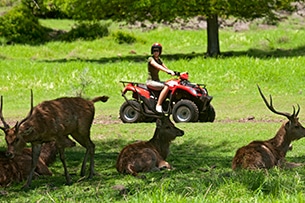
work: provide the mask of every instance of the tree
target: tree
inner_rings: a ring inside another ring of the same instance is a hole
[[[110,1],[106,0],[92,0],[88,1],[78,0],[43,0],[49,4],[51,2],[73,19],[82,20],[88,20],[111,19],[118,21],[123,20],[129,22],[148,20],[152,22],[172,21],[178,17],[186,19],[201,15],[206,17],[207,21],[207,55],[212,56],[220,55],[219,38],[219,30],[218,17],[227,18],[232,16],[243,20],[251,20],[264,17],[270,20],[277,20],[277,15],[276,11],[283,10],[293,10],[292,2],[296,0],[210,0],[141,0],[114,0]]]

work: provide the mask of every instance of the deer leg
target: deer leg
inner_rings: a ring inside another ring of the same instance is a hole
[[[90,150],[86,149],[85,157],[84,157],[81,169],[80,175],[81,177],[85,176],[86,167],[87,159],[88,159],[89,151]]]
[[[68,172],[66,163],[65,158],[64,148],[62,147],[63,148],[58,148],[59,153],[60,155],[60,159],[62,163],[64,168],[64,172],[66,179],[66,184],[69,185],[71,184],[71,180],[70,176]]]
[[[95,150],[95,146],[91,141],[90,154],[90,169],[89,178],[92,178],[95,173],[94,168],[94,160]]]
[[[83,160],[81,170],[81,174],[80,172],[81,177],[85,176],[86,166],[86,165],[88,158],[89,154],[90,156],[90,170],[89,177],[87,178],[92,178],[94,174],[94,162],[95,144],[91,141],[90,136],[90,128],[86,127],[83,127],[85,128],[78,131],[80,132],[75,132],[71,133],[71,136],[81,145],[85,148],[86,148],[86,152]]]
[[[23,186],[24,189],[26,189],[30,187],[31,185],[32,180],[35,170],[40,154],[41,150],[41,144],[33,144],[32,142],[32,157],[31,166],[31,170],[26,182]]]
[[[86,152],[82,165],[81,172],[81,176],[85,176],[86,164],[88,159],[88,155],[90,155],[90,170],[88,178],[91,179],[93,177],[94,173],[94,157],[95,149],[95,145],[91,140],[88,148],[88,145],[87,148]]]

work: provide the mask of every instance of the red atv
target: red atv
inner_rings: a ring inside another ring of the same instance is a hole
[[[165,114],[172,114],[172,115],[175,122],[213,122],[215,119],[215,111],[213,107],[210,103],[213,97],[208,95],[208,92],[204,84],[197,84],[191,83],[188,79],[188,72],[183,73],[175,72],[177,77],[164,82],[169,86],[169,93],[162,105]],[[160,114],[155,109],[160,91],[155,91],[148,88],[146,84],[134,82],[120,81],[124,87],[122,94],[126,101],[120,106],[120,118],[124,123],[147,122],[151,122],[156,119],[153,115]],[[131,91],[133,99],[127,99],[126,93]]]

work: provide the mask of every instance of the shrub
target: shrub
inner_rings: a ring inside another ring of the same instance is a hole
[[[15,43],[28,43],[30,44],[43,42],[48,39],[48,29],[40,25],[38,19],[34,16],[32,14],[30,10],[24,6],[20,5],[15,7],[6,13],[4,16],[0,17],[0,37],[4,37],[8,42]]]
[[[135,43],[137,41],[136,37],[132,34],[127,32],[119,31],[115,32],[111,35],[116,39],[114,40],[120,44],[126,43],[129,44]]]
[[[109,32],[108,30],[109,24],[110,23],[105,23],[93,22],[87,21],[89,22],[81,22],[78,24],[68,32],[62,35],[61,39],[67,41],[72,41],[77,39],[92,40],[96,39],[97,38],[101,38],[105,36],[108,36]]]
[[[17,0],[0,0],[0,5],[1,7],[14,6],[12,5],[16,4],[21,2]]]

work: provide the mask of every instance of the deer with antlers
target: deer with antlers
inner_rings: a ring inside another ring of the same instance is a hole
[[[27,143],[31,143],[32,147],[32,156],[31,171],[23,188],[27,188],[30,187],[35,169],[41,150],[42,144],[46,142],[55,141],[64,169],[67,184],[71,184],[71,179],[68,172],[65,160],[64,150],[65,148],[64,143],[67,136],[70,135],[81,145],[87,149],[82,163],[81,172],[81,176],[85,176],[86,163],[89,155],[90,157],[90,169],[89,178],[92,178],[94,174],[94,160],[95,146],[90,137],[90,130],[94,117],[95,110],[94,103],[99,101],[106,102],[109,98],[106,96],[97,97],[91,100],[87,100],[80,97],[64,97],[53,100],[45,101],[33,107],[33,95],[31,90],[31,110],[26,118],[16,124],[13,128],[13,133],[6,136],[6,140],[8,147],[6,154],[9,157],[13,158],[15,154],[20,154]],[[5,123],[4,125],[4,129],[8,127]],[[3,123],[4,119],[1,117]]]
[[[296,112],[294,105],[293,108],[293,113],[291,114],[283,112],[280,112],[274,109],[271,94],[270,97],[270,105],[267,100],[263,94],[259,86],[258,87],[259,92],[264,102],[270,111],[276,114],[287,117],[288,121],[284,122],[274,137],[268,140],[264,141],[254,141],[249,144],[238,149],[232,162],[232,169],[234,170],[239,168],[248,169],[269,169],[276,166],[281,167],[287,167],[292,168],[300,165],[301,164],[286,163],[285,158],[286,154],[290,147],[292,141],[297,140],[305,136],[305,129],[298,120],[298,116],[300,109],[299,104]]]
[[[156,123],[156,128],[153,137],[148,141],[139,141],[128,145],[123,148],[118,157],[116,164],[116,168],[118,172],[125,174],[130,174],[136,176],[141,172],[145,172],[158,171],[162,169],[172,169],[172,167],[169,163],[165,161],[169,153],[169,147],[171,142],[178,136],[183,136],[185,132],[174,126],[174,124],[170,121],[169,116],[162,115],[164,116],[158,116]]]

